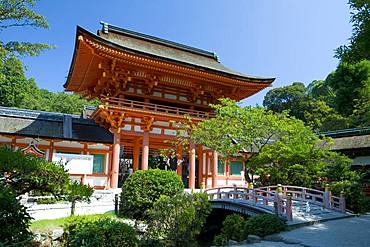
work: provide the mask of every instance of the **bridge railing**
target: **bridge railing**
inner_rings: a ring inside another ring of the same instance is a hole
[[[322,207],[339,211],[344,212],[346,211],[344,195],[342,195],[339,197],[333,196],[331,192],[327,189],[324,191],[297,186],[276,185],[276,186],[259,187],[259,189],[269,191],[269,192],[273,191],[274,193],[278,192],[285,197],[291,194],[292,199],[300,202],[300,206],[308,202]]]
[[[274,213],[280,217],[285,218],[289,221],[293,219],[292,212],[292,203],[290,197],[285,198],[276,193],[275,192],[257,188],[250,188],[243,186],[227,186],[223,187],[208,189],[204,191],[207,194],[210,201],[217,200],[229,199],[238,200],[245,200],[249,202],[253,205],[257,205]]]

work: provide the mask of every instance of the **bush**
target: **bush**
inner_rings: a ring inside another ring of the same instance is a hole
[[[244,231],[245,236],[251,235],[249,234],[256,235],[262,237],[272,234],[277,233],[286,229],[286,226],[284,222],[279,218],[273,215],[267,214],[263,214],[252,217],[246,221]]]
[[[171,197],[179,193],[182,193],[184,188],[182,181],[174,172],[154,169],[143,171],[138,171],[130,175],[125,182],[122,187],[120,207],[120,215],[138,219],[145,219],[145,212],[152,207],[154,203],[161,195],[165,195]]]
[[[213,244],[217,246],[225,246],[227,244],[228,240],[227,236],[221,233],[221,234],[215,236],[214,241],[213,239]]]
[[[160,239],[164,241],[167,246],[190,246],[195,245],[196,238],[200,233],[208,215],[210,212],[210,206],[207,197],[203,194],[193,194],[193,195],[182,193],[171,197],[167,196],[161,196],[154,204],[152,208],[148,210],[149,222],[149,226],[147,234],[151,239]]]
[[[347,181],[342,181],[334,182],[331,184],[331,188],[333,195],[338,196],[340,196],[341,191],[343,191],[346,202],[346,208],[356,213],[365,213],[369,211],[370,211],[370,202],[369,198],[366,197],[362,190],[362,184],[359,182],[350,181],[346,180]]]
[[[245,240],[247,236],[244,232],[246,221],[243,217],[237,214],[233,214],[228,216],[227,216],[223,222],[222,234],[226,236],[228,240],[231,239],[236,241],[240,241]]]
[[[229,240],[241,241],[246,239],[247,236],[244,231],[245,231],[245,227],[246,221],[243,217],[238,214],[231,214],[233,215],[228,215],[223,222],[223,226],[220,234],[215,236],[214,240],[214,244],[218,246],[222,246],[223,245]]]
[[[28,229],[30,222],[31,218],[27,212],[25,207],[19,203],[15,196],[11,191],[11,190],[5,187],[0,184],[0,246],[4,245],[5,246],[13,245],[20,246],[26,246],[32,238],[32,233]]]
[[[113,219],[107,218],[103,218],[97,219],[89,217],[72,217],[65,225],[62,240],[63,246],[76,247],[82,246],[87,247],[123,246],[124,247],[138,246],[138,239],[135,230],[130,226],[122,222]]]

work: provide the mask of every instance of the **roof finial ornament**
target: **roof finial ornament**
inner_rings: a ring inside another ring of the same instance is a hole
[[[102,21],[100,21],[101,26],[102,24],[102,29],[103,33],[107,34],[108,32],[108,25],[110,25],[106,22]]]

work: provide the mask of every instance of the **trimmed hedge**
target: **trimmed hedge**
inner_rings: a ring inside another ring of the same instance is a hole
[[[267,214],[262,214],[254,217],[252,217],[246,221],[245,228],[245,236],[252,235],[256,235],[262,237],[283,231],[287,228],[284,222],[279,218],[273,215]]]
[[[107,246],[130,247],[134,247],[138,246],[138,239],[135,230],[130,226],[120,221],[108,218],[95,219],[90,217],[72,217],[66,224],[64,227],[64,231],[62,241],[63,246],[74,247],[78,247],[82,246],[87,247],[103,247]]]
[[[182,181],[176,174],[175,172],[156,169],[152,169],[144,171],[138,171],[130,175],[125,182],[122,187],[120,207],[119,215],[137,219],[145,219],[147,210],[152,208],[154,203],[161,195],[170,197],[183,192],[184,188]]]

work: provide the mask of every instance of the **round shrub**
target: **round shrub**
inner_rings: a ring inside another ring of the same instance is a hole
[[[210,205],[207,196],[204,194],[197,193],[193,194],[180,193],[172,197],[166,196],[162,196],[155,202],[153,206],[148,212],[148,230],[146,234],[152,239],[162,240],[166,246],[195,246],[196,237],[199,235],[206,220],[206,219],[210,212]]]
[[[28,229],[30,222],[31,218],[27,212],[25,207],[19,203],[14,194],[7,188],[1,185],[0,186],[0,246],[8,246],[12,245],[17,246],[27,246],[32,238],[32,233]]]
[[[179,193],[183,192],[184,187],[182,182],[175,172],[156,169],[152,169],[144,171],[138,171],[130,175],[125,182],[122,187],[120,207],[120,215],[137,219],[145,219],[145,212],[152,207],[154,203],[161,195],[165,195],[171,197]]]
[[[138,246],[138,239],[135,230],[130,226],[122,222],[113,219],[107,218],[96,219],[92,218],[74,218],[74,221],[71,220],[65,225],[63,237],[63,246],[73,247],[77,247],[81,246],[86,247],[106,247],[104,246],[133,247]]]
[[[215,236],[213,242],[214,245],[217,246],[226,246],[228,242],[228,240],[227,236],[221,233],[221,234]]]
[[[245,223],[246,223],[245,219],[241,216],[237,214],[231,214],[233,215],[228,215],[223,222],[222,233],[223,234],[228,238],[226,239],[231,239],[236,241],[240,241],[245,240],[247,236],[244,233]]]
[[[252,235],[256,235],[262,237],[279,232],[285,230],[286,226],[284,222],[279,218],[273,215],[267,214],[262,214],[251,218],[246,221],[245,226],[245,236]]]

